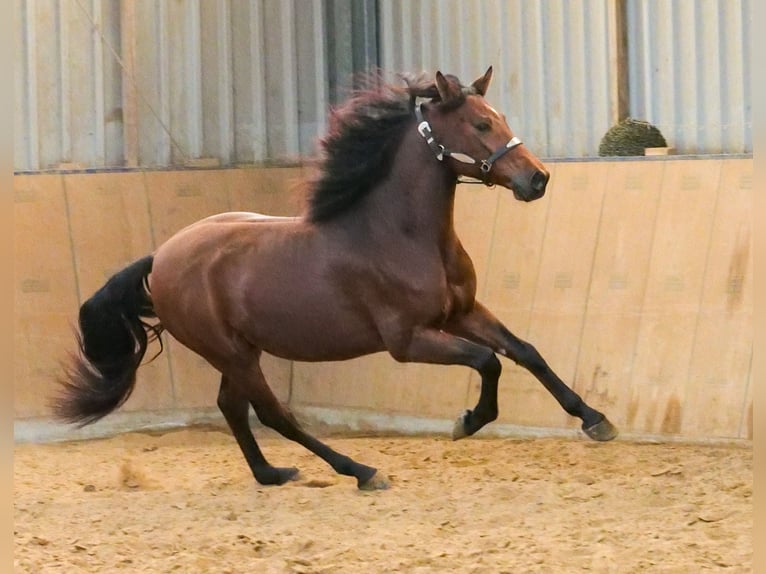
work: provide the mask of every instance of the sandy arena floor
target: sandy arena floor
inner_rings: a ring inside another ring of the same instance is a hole
[[[354,479],[336,476],[321,460],[289,441],[271,436],[259,441],[272,464],[300,467],[302,479],[281,487],[262,487],[254,482],[232,437],[217,430],[192,429],[159,435],[127,434],[106,440],[50,445],[16,445],[14,458],[15,534],[15,573],[110,573],[385,573],[557,573],[752,572],[752,449],[738,446],[694,446],[674,444],[595,443],[582,439],[467,439],[456,443],[444,438],[325,438],[327,443],[362,462],[374,465],[392,478],[392,489],[374,492],[358,492]]]

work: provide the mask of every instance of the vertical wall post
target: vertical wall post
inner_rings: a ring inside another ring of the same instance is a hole
[[[138,111],[135,72],[136,49],[135,0],[121,0],[120,7],[121,57],[124,65],[122,69],[123,131],[124,160],[127,167],[138,167]]]
[[[629,116],[629,80],[627,34],[627,19],[626,0],[608,0],[609,54],[610,79],[609,83],[610,95],[610,107],[611,123],[614,124]]]

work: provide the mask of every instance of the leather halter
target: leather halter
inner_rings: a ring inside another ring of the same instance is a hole
[[[460,152],[455,152],[447,149],[436,141],[430,125],[423,115],[422,103],[415,106],[414,110],[417,122],[418,122],[417,129],[419,133],[425,140],[439,161],[443,161],[444,157],[450,157],[462,163],[470,164],[474,165],[479,163],[481,172],[481,183],[489,187],[494,185],[488,181],[489,173],[495,161],[514,148],[523,143],[519,138],[514,136],[504,145],[499,147],[486,159],[479,161],[468,155]],[[470,181],[460,180],[461,183],[479,183]]]

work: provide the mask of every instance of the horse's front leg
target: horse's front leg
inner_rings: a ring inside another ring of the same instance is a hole
[[[514,335],[480,303],[476,302],[472,312],[453,318],[443,329],[447,332],[487,346],[496,352],[509,358],[532,373],[554,397],[567,413],[582,419],[582,428],[586,435],[595,440],[607,441],[616,437],[618,432],[615,426],[600,412],[592,408],[557,376],[534,347]],[[476,411],[467,411],[457,422],[453,431],[453,438],[458,439],[474,433],[476,424],[471,420],[480,405],[497,404],[497,387],[482,385]]]
[[[486,424],[496,419],[498,414],[497,399],[497,385],[502,368],[500,362],[491,348],[487,345],[458,336],[433,328],[398,329],[384,334],[384,340],[392,356],[399,361],[451,365],[463,365],[473,368],[481,377],[481,397],[475,409],[469,413],[461,423],[461,429],[465,429],[463,436],[474,433]]]

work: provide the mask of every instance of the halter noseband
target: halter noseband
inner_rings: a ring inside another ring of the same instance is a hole
[[[425,140],[439,161],[443,161],[444,157],[451,157],[459,162],[474,165],[479,163],[482,176],[480,182],[489,187],[493,186],[488,179],[489,173],[495,161],[496,161],[505,154],[522,143],[520,139],[514,136],[504,145],[496,149],[487,159],[479,161],[468,155],[460,152],[454,152],[447,149],[436,141],[429,123],[424,117],[421,109],[422,103],[415,106],[414,111],[418,124],[417,129],[419,133]],[[479,182],[459,180],[462,183],[479,183]]]

